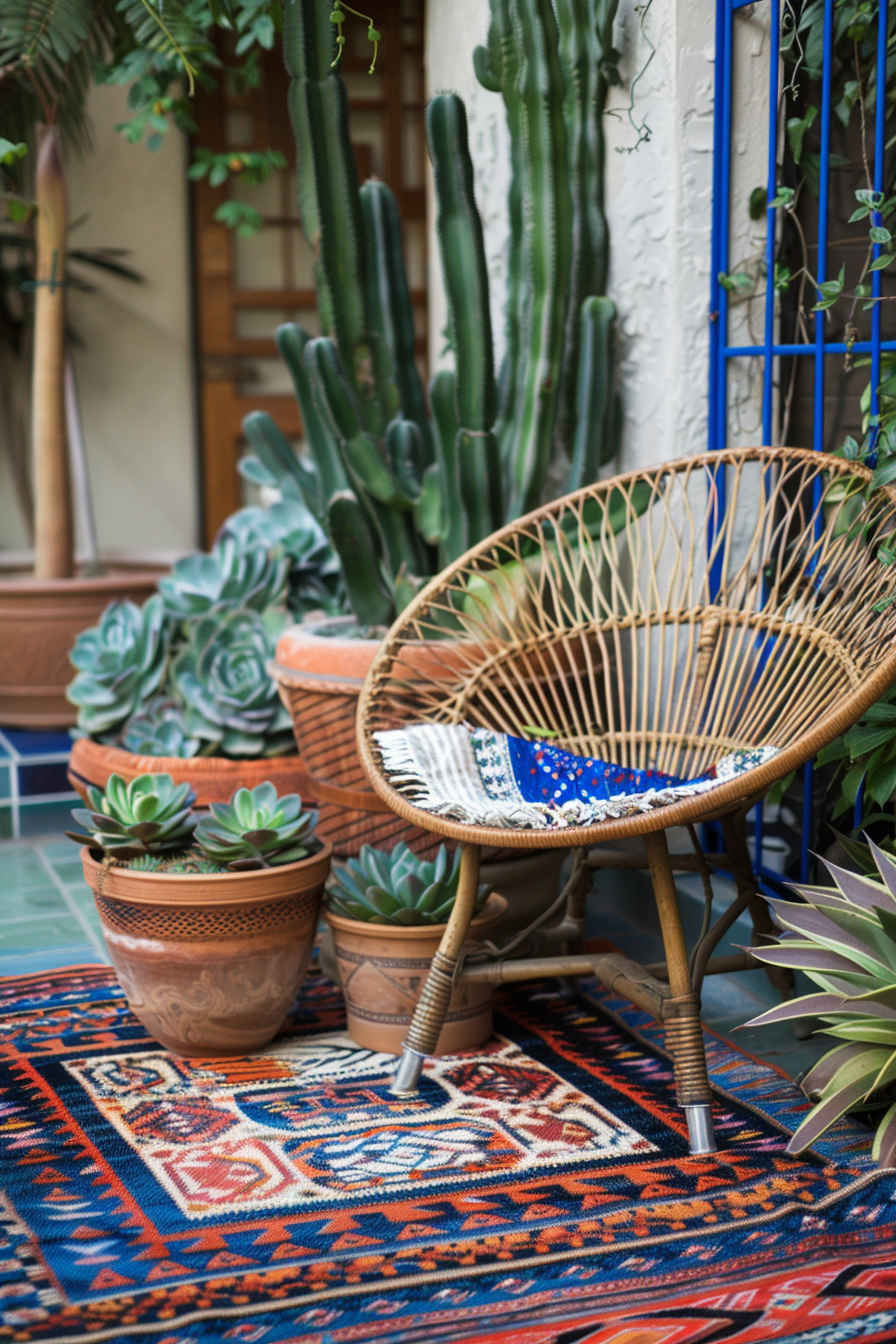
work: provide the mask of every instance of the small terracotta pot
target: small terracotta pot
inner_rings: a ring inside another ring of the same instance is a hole
[[[304,802],[314,806],[314,786],[302,760],[296,755],[236,760],[220,757],[197,757],[189,759],[138,755],[117,747],[105,745],[87,737],[74,741],[68,768],[68,781],[86,803],[87,785],[104,788],[111,774],[118,774],[127,782],[143,773],[169,773],[177,784],[189,782],[196,791],[196,808],[207,808],[211,802],[227,803],[239,787],[252,788],[267,780],[275,784],[279,793],[299,793]]]
[[[77,710],[65,699],[65,688],[75,675],[68,656],[78,634],[96,623],[108,602],[128,598],[140,604],[155,591],[157,580],[164,571],[160,566],[135,566],[97,577],[76,576],[70,579],[39,581],[26,573],[0,573],[0,725],[44,730],[70,727],[75,723]]]
[[[337,967],[346,1002],[349,1035],[358,1045],[378,1052],[399,1054],[418,1000],[445,929],[445,924],[407,927],[368,923],[349,919],[326,910],[325,919],[333,931]],[[452,997],[448,1017],[439,1038],[436,1055],[449,1054],[480,1046],[492,1033],[492,987],[478,984],[458,987]],[[490,935],[508,907],[503,897],[493,893],[479,916],[470,923],[470,944]]]
[[[306,974],[312,950],[324,885],[330,869],[332,848],[325,843],[319,852],[298,862],[262,870],[214,875],[141,872],[116,865],[104,870],[86,846],[80,850],[85,877],[93,891],[108,951],[131,1009],[150,1034],[169,1050],[185,1056],[242,1055],[267,1045],[280,1027]]]
[[[289,627],[280,637],[270,670],[291,717],[299,751],[312,780],[311,789],[320,808],[317,832],[331,842],[338,857],[356,856],[365,843],[388,850],[402,840],[421,856],[433,853],[441,842],[439,835],[414,827],[395,815],[370,787],[356,750],[355,725],[358,699],[366,675],[380,647],[380,640],[353,638],[337,633],[354,625],[354,618],[337,618]],[[336,632],[325,636],[324,629]]]

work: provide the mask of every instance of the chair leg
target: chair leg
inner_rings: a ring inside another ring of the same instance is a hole
[[[723,834],[738,892],[749,896],[748,907],[753,925],[752,945],[759,946],[778,942],[778,931],[772,919],[767,903],[760,894],[746,838],[746,813],[742,812],[722,818]],[[783,1001],[792,998],[797,990],[793,969],[767,965],[764,968],[768,979]]]
[[[411,1095],[417,1092],[424,1059],[434,1052],[450,1006],[458,960],[473,917],[479,880],[480,846],[465,843],[462,847],[457,897],[440,945],[434,956],[429,973],[404,1042],[402,1054],[390,1088],[393,1095]]]
[[[665,832],[658,831],[645,836],[645,845],[663,937],[672,997],[665,1002],[664,1013],[667,1045],[673,1058],[678,1099],[686,1113],[691,1153],[702,1154],[716,1151],[711,1110],[711,1093],[707,1071],[698,997],[693,988]]]

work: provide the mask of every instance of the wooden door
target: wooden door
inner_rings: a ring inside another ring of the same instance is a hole
[[[198,142],[214,151],[277,149],[289,165],[260,187],[243,187],[237,182],[215,190],[204,180],[194,184],[195,279],[200,389],[203,536],[208,546],[224,519],[244,502],[244,487],[236,468],[243,451],[242,420],[250,410],[267,410],[300,452],[303,430],[287,370],[277,354],[273,332],[282,321],[294,320],[314,334],[318,331],[311,251],[301,232],[295,206],[295,155],[287,104],[288,79],[279,49],[266,55],[260,89],[241,92],[223,77],[215,94],[197,94]],[[376,0],[376,25],[382,35],[376,72],[369,76],[370,48],[363,23],[348,21],[342,71],[349,93],[351,134],[362,180],[375,173],[395,192],[403,221],[405,250],[417,331],[418,359],[424,360],[426,325],[425,137],[423,122],[423,0]],[[227,195],[252,203],[263,214],[263,228],[252,238],[239,238],[213,216]]]

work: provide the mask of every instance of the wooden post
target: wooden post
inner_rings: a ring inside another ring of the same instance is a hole
[[[36,176],[36,197],[37,201],[32,412],[35,500],[35,577],[45,580],[71,577],[74,571],[74,543],[70,477],[65,418],[65,370],[66,260],[68,216],[67,191],[58,129],[52,125],[44,130],[38,157]]]

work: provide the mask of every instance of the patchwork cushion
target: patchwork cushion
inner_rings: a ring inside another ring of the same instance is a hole
[[[391,785],[418,808],[466,824],[512,829],[551,829],[592,825],[604,820],[649,811],[712,789],[764,763],[778,752],[772,745],[725,755],[703,774],[687,780],[660,771],[634,769],[595,758],[579,756],[543,742],[535,742],[467,725],[423,724],[373,734],[381,754],[383,770]]]

